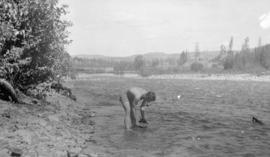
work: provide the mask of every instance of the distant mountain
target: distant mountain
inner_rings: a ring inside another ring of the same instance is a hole
[[[95,59],[112,60],[119,60],[119,61],[123,60],[127,61],[128,60],[133,60],[136,56],[140,55],[144,55],[143,56],[145,60],[163,59],[172,58],[179,58],[181,53],[174,53],[170,54],[162,52],[149,52],[149,53],[134,55],[129,56],[125,57],[116,57],[100,55],[76,55],[72,57],[76,57],[80,58]],[[217,51],[202,51],[204,52],[200,52],[200,56],[205,60],[210,60],[217,56],[220,53]],[[194,52],[189,52],[188,54],[192,59],[194,56]]]
[[[81,55],[74,55],[73,57],[83,58],[92,59],[98,59],[109,58],[107,56],[101,55],[90,55],[84,54],[86,55],[83,54]]]

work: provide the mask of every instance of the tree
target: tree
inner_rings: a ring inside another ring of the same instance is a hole
[[[158,59],[153,59],[151,63],[151,66],[154,68],[158,66],[160,64]]]
[[[259,37],[258,42],[258,46],[256,47],[261,47],[262,45],[262,39],[263,38]]]
[[[187,57],[187,52],[185,52],[183,51],[180,56],[178,60],[177,59],[177,63],[180,67],[181,66],[186,63],[188,58]]]
[[[259,48],[260,56],[260,63],[263,68],[264,66],[264,68],[269,70],[270,68],[270,52],[269,54],[270,50],[270,46],[269,44],[264,46],[263,46]]]
[[[145,64],[144,57],[143,59],[143,55],[139,55],[135,57],[134,62],[134,67],[137,72],[141,72],[142,71]]]
[[[220,47],[220,54],[222,55],[226,54],[227,50],[226,52],[226,48],[225,45],[222,44]]]
[[[197,72],[202,71],[204,67],[202,63],[196,62],[195,62],[191,64],[190,67],[191,71]]]
[[[200,43],[196,42],[195,47],[195,56],[194,56],[196,61],[198,61],[199,57],[200,57],[200,53],[199,44]]]
[[[233,55],[233,42],[234,38],[232,36],[229,43],[229,46],[228,55]]]
[[[55,79],[56,77],[67,75],[70,67],[70,56],[65,50],[65,45],[69,43],[67,28],[71,25],[70,22],[64,20],[60,17],[66,14],[66,10],[67,6],[61,6],[58,4],[58,0],[29,0],[25,1],[21,0],[0,0],[0,58],[1,56],[0,65],[0,71],[3,75],[2,77],[6,79],[14,85],[19,87],[43,82]]]
[[[126,62],[122,61],[120,61],[117,63],[116,64],[114,67],[114,73],[119,75],[123,75],[127,67],[128,66]]]
[[[242,46],[242,52],[245,52],[249,51],[249,37],[246,37],[244,40],[244,44]]]

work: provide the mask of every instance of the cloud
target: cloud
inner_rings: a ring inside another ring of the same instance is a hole
[[[270,12],[269,12],[265,14],[264,14],[259,17],[260,25],[263,29],[269,29],[270,27]]]

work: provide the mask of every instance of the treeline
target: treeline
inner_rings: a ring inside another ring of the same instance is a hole
[[[220,56],[219,57],[223,54],[224,55],[224,59],[223,60],[219,58],[220,63],[222,63],[224,70],[232,70],[248,72],[258,72],[262,71],[269,70],[270,66],[270,47],[269,43],[268,45],[261,46],[261,39],[259,39],[258,46],[254,48],[250,48],[249,45],[249,38],[247,37],[244,41],[244,42],[240,51],[233,51],[232,48],[233,42],[233,38],[231,38],[230,44],[228,49],[227,52],[225,47],[221,48]]]
[[[188,57],[188,52],[186,51],[184,52],[183,52],[179,55],[175,55],[167,57],[160,57],[162,58],[154,57],[146,57],[143,55],[138,55],[132,58],[131,57],[127,58],[86,58],[74,57],[72,60],[73,67],[77,70],[74,70],[78,72],[89,73],[104,73],[106,72],[118,74],[131,73],[137,73],[144,76],[149,75],[155,74],[174,73],[179,72],[179,70],[189,61],[187,60],[192,60],[189,55]]]
[[[58,0],[1,0],[0,3],[0,78],[6,80],[14,87],[24,92],[26,92],[29,88],[45,82],[52,82],[70,74],[71,64],[71,58],[65,50],[65,45],[69,43],[67,27],[71,26],[70,22],[64,20],[60,17],[66,14],[66,10],[67,6],[61,6],[58,4]]]
[[[135,73],[139,74],[143,76],[147,76],[155,74],[165,74],[188,73],[200,72],[201,73],[213,73],[234,72],[238,73],[245,72],[256,72],[256,73],[264,71],[269,70],[270,66],[270,45],[261,46],[261,39],[259,39],[258,46],[254,48],[250,48],[249,43],[249,38],[245,38],[240,51],[233,50],[234,40],[232,36],[227,45],[229,46],[221,45],[220,52],[206,52],[208,51],[201,52],[199,48],[199,43],[196,43],[194,52],[189,52],[186,50],[181,53],[177,54],[170,54],[155,53],[143,55],[138,55],[134,57],[120,58],[107,57],[103,58],[95,58],[89,59],[76,57],[72,59],[74,67],[77,69],[76,71],[88,73],[104,73],[106,72],[118,74],[131,73]]]

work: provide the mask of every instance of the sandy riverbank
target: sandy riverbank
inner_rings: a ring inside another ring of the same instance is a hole
[[[28,104],[16,104],[0,100],[0,156],[5,157],[63,157],[79,155],[81,157],[87,157],[95,155],[94,151],[92,152],[88,150],[87,154],[84,152],[84,148],[91,144],[91,139],[94,132],[94,123],[91,118],[96,114],[83,104],[72,100],[64,96],[55,93],[47,97],[46,101],[36,100],[26,97],[22,100]]]

